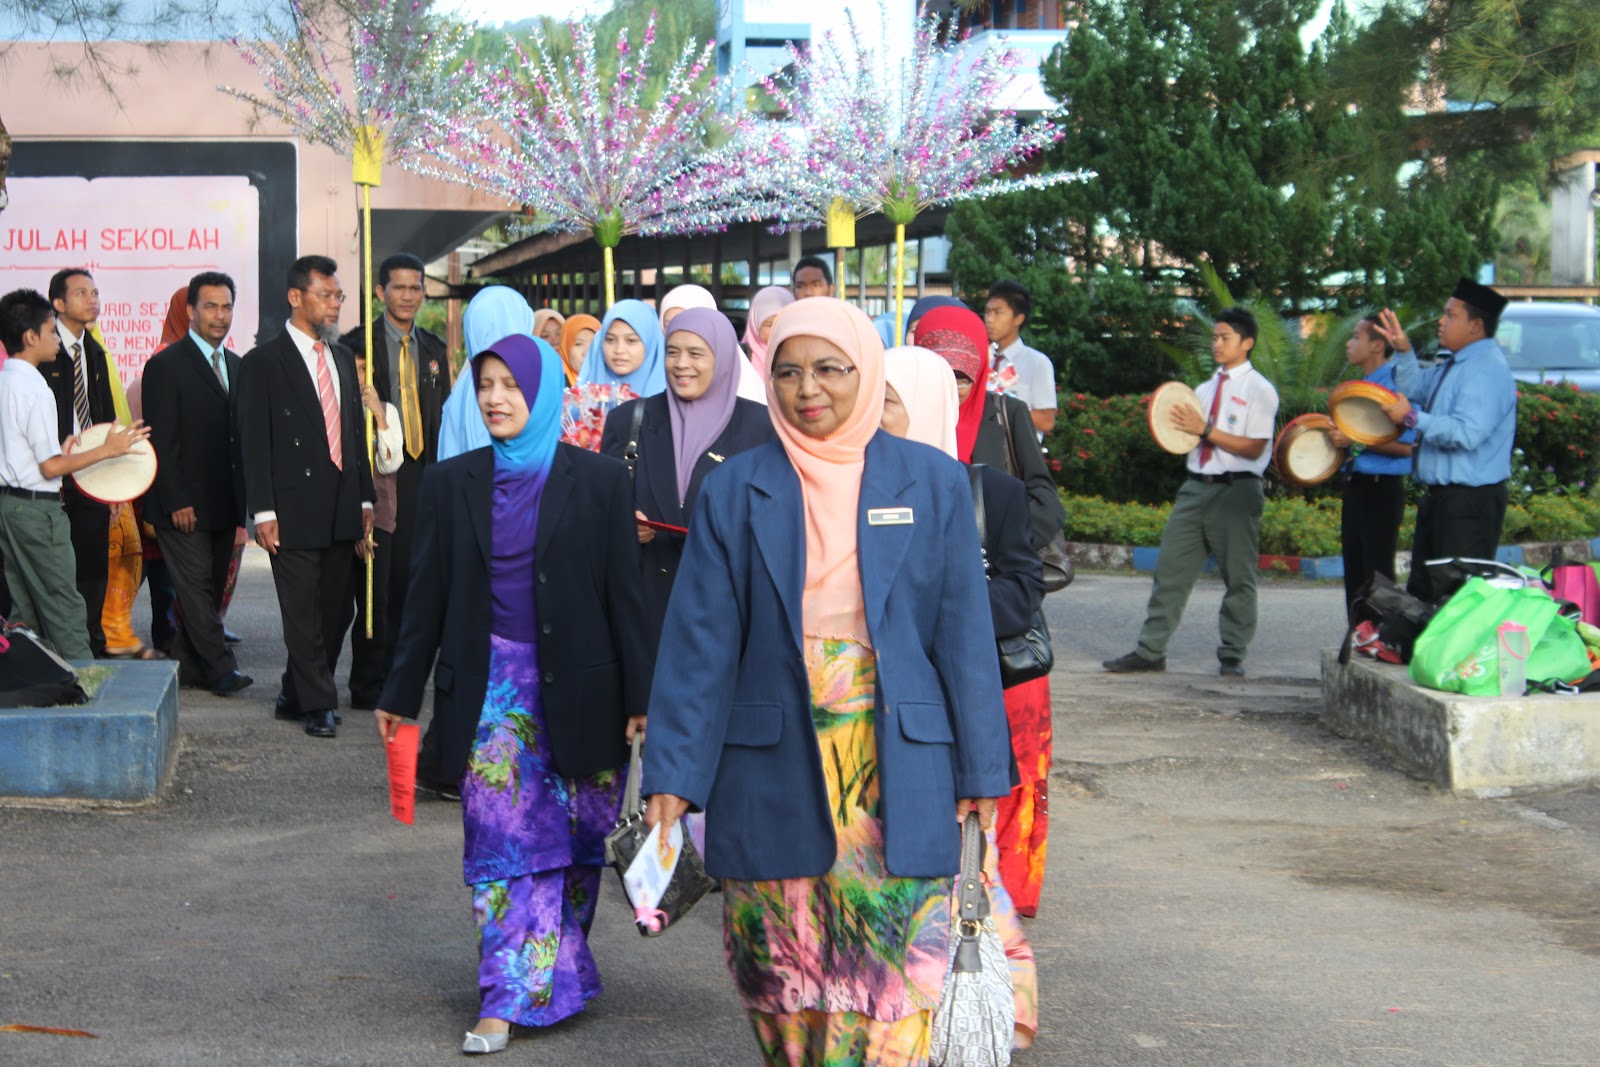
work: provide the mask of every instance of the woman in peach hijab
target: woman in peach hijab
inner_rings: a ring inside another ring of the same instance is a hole
[[[695,308],[717,310],[716,299],[710,291],[699,285],[693,284],[685,284],[674,287],[663,296],[658,307],[658,314],[664,332],[675,316],[683,311]]]
[[[562,360],[568,389],[575,385],[593,338],[600,332],[602,324],[600,319],[588,314],[576,314],[567,318],[563,324],[557,349]]]
[[[795,298],[789,288],[780,286],[768,286],[757,291],[751,301],[743,338],[753,365],[758,373],[764,373],[767,360],[768,340],[777,316],[782,310],[795,302]]]
[[[533,336],[543,340],[554,348],[560,344],[561,334],[566,318],[554,309],[542,308],[534,312],[534,323]]]
[[[729,458],[703,482],[667,614],[652,690],[644,779],[649,822],[670,824],[690,809],[706,811],[706,869],[722,879],[728,963],[767,1065],[914,1065],[928,1062],[931,1016],[942,991],[950,950],[951,877],[960,865],[960,820],[974,810],[984,822],[1010,783],[999,674],[967,474],[955,460],[880,430],[885,392],[883,346],[867,316],[839,299],[818,296],[782,311],[771,334],[769,412],[779,440]]]

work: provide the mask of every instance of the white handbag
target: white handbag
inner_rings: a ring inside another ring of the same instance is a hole
[[[932,1020],[930,1064],[934,1067],[1009,1067],[1015,1021],[1015,1005],[1010,970],[1001,939],[990,914],[989,898],[982,879],[982,850],[986,842],[976,812],[969,813],[963,828],[961,872],[955,891],[956,913],[951,941],[950,964],[940,1002]]]

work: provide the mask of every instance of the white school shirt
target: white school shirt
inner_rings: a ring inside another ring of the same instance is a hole
[[[1006,392],[1023,400],[1031,410],[1053,410],[1058,408],[1057,388],[1054,367],[1048,356],[1024,344],[1020,338],[997,352],[993,361],[993,369],[998,372],[1003,370],[1008,364],[1017,370],[1017,382]]]
[[[55,398],[43,376],[36,367],[21,358],[9,357],[0,366],[0,482],[12,487],[37,492],[60,492],[62,478],[45,478],[40,471],[40,464],[61,454]]]
[[[1279,398],[1272,384],[1247,361],[1214,376],[1196,389],[1202,415],[1209,415],[1219,383],[1224,391],[1215,421],[1215,430],[1270,443],[1256,459],[1249,459],[1214,445],[1208,461],[1202,466],[1200,456],[1205,442],[1187,455],[1187,467],[1190,472],[1204,474],[1220,474],[1229,472],[1262,474],[1272,459],[1271,441],[1273,437]]]

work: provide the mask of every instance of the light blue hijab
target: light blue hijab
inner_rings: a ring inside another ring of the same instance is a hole
[[[496,285],[481,289],[469,303],[463,315],[463,334],[469,360],[458,377],[444,406],[437,454],[440,461],[492,444],[491,438],[483,422],[477,400],[476,375],[471,360],[493,344],[511,335],[525,335],[532,339],[534,313],[520,294],[506,286]]]
[[[593,339],[578,379],[577,385],[594,384],[610,385],[627,384],[640,398],[660,394],[666,390],[666,379],[664,337],[656,311],[640,300],[626,299],[617,302],[606,312],[601,328]],[[606,363],[603,356],[604,336],[613,323],[620,319],[631,327],[644,343],[645,357],[640,366],[625,376],[617,376]]]
[[[496,355],[508,365],[529,405],[530,415],[527,424],[518,436],[507,440],[491,439],[497,469],[543,478],[550,468],[561,434],[561,420],[565,387],[565,377],[560,358],[545,341],[519,333],[504,337],[487,346],[471,363],[475,378],[485,356]]]

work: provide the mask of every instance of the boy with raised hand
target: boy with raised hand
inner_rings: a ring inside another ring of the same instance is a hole
[[[83,599],[76,587],[76,565],[68,521],[61,502],[62,477],[124,453],[149,435],[141,420],[128,427],[114,426],[101,446],[64,455],[59,435],[55,399],[38,367],[56,360],[60,346],[52,304],[36,290],[16,290],[0,299],[0,341],[9,357],[0,368],[0,547],[17,619],[28,623],[67,660],[92,660]],[[74,436],[64,443],[70,447],[78,441]]]

